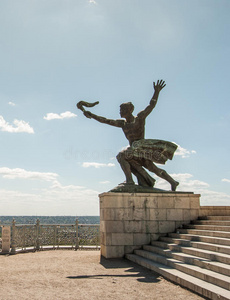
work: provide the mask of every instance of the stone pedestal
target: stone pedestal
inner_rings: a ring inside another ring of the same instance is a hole
[[[100,222],[101,244],[101,255],[107,258],[120,258],[128,253],[132,253],[134,249],[141,248],[142,245],[151,243],[152,240],[157,240],[159,236],[174,231],[183,224],[187,224],[192,220],[198,219],[200,204],[199,200],[200,195],[191,193],[174,192],[164,193],[119,193],[107,192],[99,195],[100,199]]]

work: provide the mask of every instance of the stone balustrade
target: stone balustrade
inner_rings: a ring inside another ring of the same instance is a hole
[[[36,224],[29,224],[17,225],[14,219],[11,226],[2,226],[2,238],[0,250],[0,254],[9,253],[14,254],[18,252],[33,251],[51,249],[49,248],[56,249],[70,248],[75,250],[88,248],[93,249],[100,249],[100,230],[99,232],[100,225],[96,224],[79,224],[77,219],[75,224],[40,224],[40,220],[37,220]],[[4,232],[8,229],[9,234],[9,238],[7,240]],[[11,237],[11,243],[9,242]]]

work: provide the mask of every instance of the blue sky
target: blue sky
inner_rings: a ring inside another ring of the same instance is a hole
[[[181,183],[177,191],[190,191],[201,194],[201,205],[230,205],[230,165],[229,161],[230,145],[229,135],[230,121],[229,86],[230,54],[230,0],[147,0],[143,1],[131,0],[122,1],[102,0],[1,0],[0,5],[0,142],[0,215],[99,215],[98,194],[109,190],[124,181],[124,176],[115,158],[118,152],[128,144],[121,129],[101,124],[84,117],[81,111],[76,108],[76,103],[81,100],[92,102],[100,101],[99,105],[91,108],[92,112],[113,119],[119,118],[119,105],[123,102],[133,101],[136,114],[147,106],[153,94],[153,81],[164,79],[167,85],[161,92],[157,105],[146,121],[146,138],[161,139],[176,142],[179,146],[176,155],[163,168]],[[170,190],[169,183],[157,179],[156,187]]]

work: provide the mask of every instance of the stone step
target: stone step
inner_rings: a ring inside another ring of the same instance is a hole
[[[212,261],[209,259],[204,258],[195,256],[190,254],[187,254],[182,252],[172,251],[169,249],[165,249],[149,245],[145,245],[144,247],[143,245],[143,249],[147,251],[156,253],[162,256],[168,257],[169,258],[173,258],[177,260],[182,261],[188,264],[193,264],[202,268],[223,274],[224,275],[230,276],[230,265],[215,261]]]
[[[199,219],[204,220],[230,220],[230,216],[207,216],[203,217],[199,217]]]
[[[167,257],[156,254],[155,253],[143,250],[135,250],[134,252],[135,254],[145,258],[171,267],[190,275],[200,279],[218,286],[228,290],[230,290],[230,277],[225,275],[219,274],[215,272],[210,270],[204,269],[195,265],[188,264],[182,261],[174,259],[175,258],[167,258]]]
[[[230,255],[216,252],[214,251],[203,249],[190,247],[186,247],[180,246],[176,244],[172,243],[173,244],[168,244],[164,242],[158,241],[153,241],[152,244],[153,246],[165,249],[169,249],[172,251],[176,251],[185,253],[204,258],[209,259],[212,261],[218,261],[226,264],[230,264]]]
[[[192,224],[199,225],[211,225],[226,226],[230,226],[230,220],[226,221],[228,220],[195,220],[197,221],[193,221]]]
[[[184,225],[183,228],[188,229],[195,229],[202,230],[217,231],[221,231],[230,232],[230,226],[211,225],[202,225],[191,224],[187,225]]]
[[[167,279],[178,284],[195,292],[210,299],[230,300],[230,292],[227,290],[217,286],[210,283],[205,282],[205,281],[194,277],[169,266],[159,263],[150,260],[139,256],[135,254],[127,254],[126,257],[128,259],[161,275]]]
[[[169,237],[160,237],[159,240],[160,241],[167,243],[173,243],[183,246],[189,246],[187,247],[191,246],[191,241],[185,238],[181,238]]]
[[[193,241],[198,241],[215,244],[230,246],[230,238],[223,238],[208,236],[195,235],[189,234],[185,234],[169,233],[168,236],[172,238],[188,240]]]
[[[179,229],[178,228],[177,233],[187,234],[185,233],[196,235],[208,236],[217,237],[226,238],[230,238],[230,232],[220,231],[205,230],[193,229]]]
[[[191,241],[184,239],[178,239],[167,237],[161,237],[160,240],[166,243],[173,243],[181,246],[192,247],[207,250],[213,251],[221,253],[229,254],[230,256],[230,247],[228,246],[216,244],[208,243],[200,241]]]

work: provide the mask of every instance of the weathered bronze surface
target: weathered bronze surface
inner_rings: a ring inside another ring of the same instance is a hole
[[[129,147],[123,150],[117,155],[117,159],[126,177],[126,181],[111,191],[115,192],[117,191],[130,192],[137,191],[159,192],[159,189],[153,189],[156,180],[148,174],[145,169],[147,169],[170,183],[172,191],[175,191],[180,182],[175,181],[166,171],[157,167],[154,163],[164,164],[168,159],[172,159],[177,146],[173,143],[161,140],[147,139],[144,138],[145,132],[145,119],[152,111],[156,105],[160,91],[166,86],[165,82],[162,80],[153,83],[154,89],[154,94],[150,101],[149,105],[135,116],[132,115],[134,107],[131,102],[120,104],[120,116],[125,119],[114,120],[105,118],[101,116],[98,116],[84,109],[83,106],[90,107],[94,106],[100,102],[89,103],[82,101],[78,102],[77,107],[83,111],[84,115],[88,118],[92,118],[102,123],[121,128],[129,142]],[[132,175],[133,174],[137,177],[138,185],[135,185]]]

